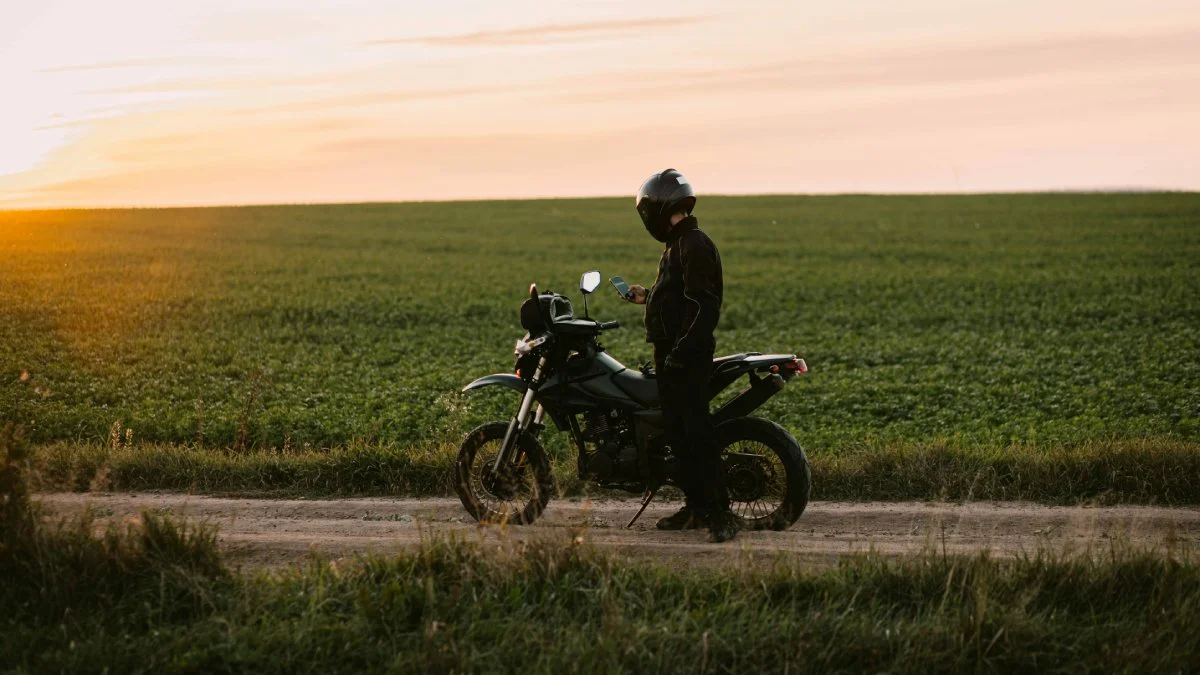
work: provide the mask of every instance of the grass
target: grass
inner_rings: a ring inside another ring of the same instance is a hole
[[[24,422],[32,441],[104,441],[115,422],[133,430],[133,442],[194,443],[214,447],[327,448],[360,442],[407,444],[458,438],[475,422],[509,414],[514,402],[505,396],[462,397],[456,391],[476,376],[510,369],[518,306],[530,282],[573,293],[580,272],[591,267],[641,283],[651,282],[659,249],[643,232],[627,199],[417,204],[84,211],[1,212],[0,226],[0,417]],[[1200,441],[1200,194],[1144,194],[705,198],[697,213],[723,252],[727,298],[718,334],[719,351],[799,351],[813,372],[766,405],[763,416],[780,421],[814,452],[837,453],[865,444],[922,444],[942,438],[989,450],[1027,443],[1046,447],[1132,439]],[[604,292],[590,303],[595,315],[625,324],[607,340],[611,351],[629,365],[648,359],[638,309]]]
[[[1191,561],[1125,553],[1102,560],[1035,556],[1016,562],[928,556],[896,562],[869,555],[850,558],[833,571],[815,573],[783,565],[768,572],[692,573],[621,561],[585,546],[534,544],[515,556],[497,555],[468,544],[430,541],[419,550],[393,559],[365,558],[340,568],[318,562],[283,572],[236,576],[199,569],[176,575],[166,564],[159,574],[109,573],[109,587],[119,584],[123,592],[80,603],[20,602],[45,587],[22,574],[2,596],[4,634],[0,641],[11,665],[33,672],[335,672],[804,672],[961,672],[965,670],[1061,672],[1178,672],[1190,669],[1200,644],[1200,570]],[[75,559],[57,564],[56,571],[77,574],[107,566]]]
[[[589,268],[647,283],[658,255],[623,199],[524,202],[0,213],[0,420],[24,420],[32,451],[10,425],[0,436],[0,669],[19,672],[398,671],[742,672],[1189,671],[1200,651],[1200,569],[1189,551],[1096,550],[999,560],[928,553],[908,559],[848,556],[834,570],[812,571],[782,560],[773,569],[696,571],[622,560],[581,543],[548,541],[499,551],[460,541],[431,541],[407,554],[244,574],[223,565],[214,531],[147,511],[137,522],[97,528],[94,512],[72,522],[45,523],[27,498],[26,472],[37,489],[191,489],[211,492],[325,494],[448,494],[452,446],[476,422],[507,415],[514,402],[503,394],[460,396],[455,390],[478,375],[509,369],[517,306],[530,280],[563,291]],[[1026,499],[1058,503],[1125,502],[1200,505],[1200,335],[1200,194],[705,198],[700,217],[721,248],[726,268],[726,306],[718,336],[722,351],[799,351],[814,370],[759,412],[789,428],[810,452],[816,499]],[[607,344],[628,365],[646,359],[635,308],[604,294],[591,303],[594,314],[626,324]],[[549,437],[562,490],[577,493],[561,438]]]
[[[813,500],[1020,500],[1050,503],[1200,505],[1200,445],[1180,442],[1114,441],[1077,447],[1012,446],[995,450],[940,444],[861,447],[834,454],[812,454]],[[39,447],[33,457],[35,487],[41,491],[132,490],[171,490],[251,496],[453,496],[452,465],[457,449],[451,445],[424,444],[413,446],[356,444],[329,450],[220,452],[196,446],[142,444],[129,447],[57,443]],[[563,496],[575,496],[590,488],[576,477],[573,459],[560,455],[552,465]]]
[[[516,401],[506,390],[459,394],[460,386],[480,375],[512,369],[511,344],[520,333],[516,310],[530,282],[573,293],[580,272],[591,267],[647,284],[659,246],[643,234],[625,199],[238,208],[0,212],[0,420],[23,421],[48,485],[372,494],[445,494],[449,448],[479,422],[511,416]],[[1196,504],[1200,497],[1180,476],[1194,476],[1200,422],[1200,194],[1144,194],[705,198],[700,220],[722,248],[727,296],[718,334],[719,351],[797,351],[813,369],[757,412],[788,427],[815,463],[815,496],[823,498],[1022,498],[1066,502],[1096,499]],[[604,292],[590,302],[594,315],[626,325],[605,341],[612,352],[630,366],[648,358],[638,309]],[[554,432],[543,439],[563,467],[567,439]],[[579,488],[559,470],[568,493]]]
[[[5,668],[20,672],[672,672],[961,672],[967,670],[1062,672],[1180,672],[1192,669],[1200,646],[1200,568],[1187,550],[1136,551],[1120,547],[1069,554],[1034,553],[1014,560],[950,556],[935,552],[895,561],[871,554],[846,557],[833,569],[814,572],[780,559],[774,567],[699,571],[624,560],[586,545],[586,530],[568,542],[544,541],[498,549],[456,540],[428,540],[419,549],[392,558],[362,557],[340,566],[317,559],[293,568],[244,574],[231,572],[221,562],[214,530],[178,524],[167,516],[147,513],[134,525],[110,525],[97,537],[90,519],[48,526],[37,519],[20,483],[25,448],[9,426],[0,437],[4,457],[0,535],[0,646]]]

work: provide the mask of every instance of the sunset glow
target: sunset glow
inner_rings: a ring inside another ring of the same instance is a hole
[[[12,4],[0,29],[0,78],[7,90],[0,112],[0,207],[163,205],[616,195],[629,193],[647,173],[671,165],[684,169],[701,190],[712,192],[980,191],[1129,188],[1200,189],[1200,5],[1193,0],[956,2],[754,3],[742,10],[728,3],[226,2],[179,4],[120,0],[101,4],[78,1]]]

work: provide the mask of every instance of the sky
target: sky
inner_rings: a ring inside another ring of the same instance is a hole
[[[682,170],[700,193],[962,192],[1094,189],[1200,189],[1200,3],[1195,0],[930,0],[830,2],[647,2],[305,1],[207,0],[203,2],[0,0],[0,208],[338,202],[631,195],[646,176],[669,166]]]

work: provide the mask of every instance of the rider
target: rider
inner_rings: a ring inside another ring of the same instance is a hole
[[[684,176],[672,168],[653,175],[639,188],[635,207],[650,235],[666,245],[659,263],[657,278],[650,291],[639,285],[630,285],[630,301],[645,305],[646,340],[653,344],[658,386],[664,419],[674,452],[681,460],[679,483],[686,496],[685,506],[674,515],[658,520],[657,528],[667,530],[709,528],[709,541],[720,542],[731,539],[737,534],[737,521],[731,511],[720,449],[709,413],[708,389],[715,346],[714,330],[717,326],[722,298],[722,273],[720,257],[714,242],[699,228],[692,211],[696,203],[695,191]]]

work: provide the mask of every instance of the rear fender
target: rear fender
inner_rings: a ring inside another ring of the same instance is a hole
[[[710,400],[743,375],[749,373],[768,373],[773,366],[777,366],[776,372],[780,371],[784,365],[793,361],[796,357],[790,354],[764,354],[751,353],[744,358],[719,364],[715,369],[710,380]],[[784,377],[788,378],[786,371]]]
[[[766,377],[758,377],[755,373],[749,372],[750,386],[712,413],[713,424],[719,424],[727,420],[748,415],[758,408],[770,398],[783,389],[786,384],[784,378],[774,373],[768,373]]]

